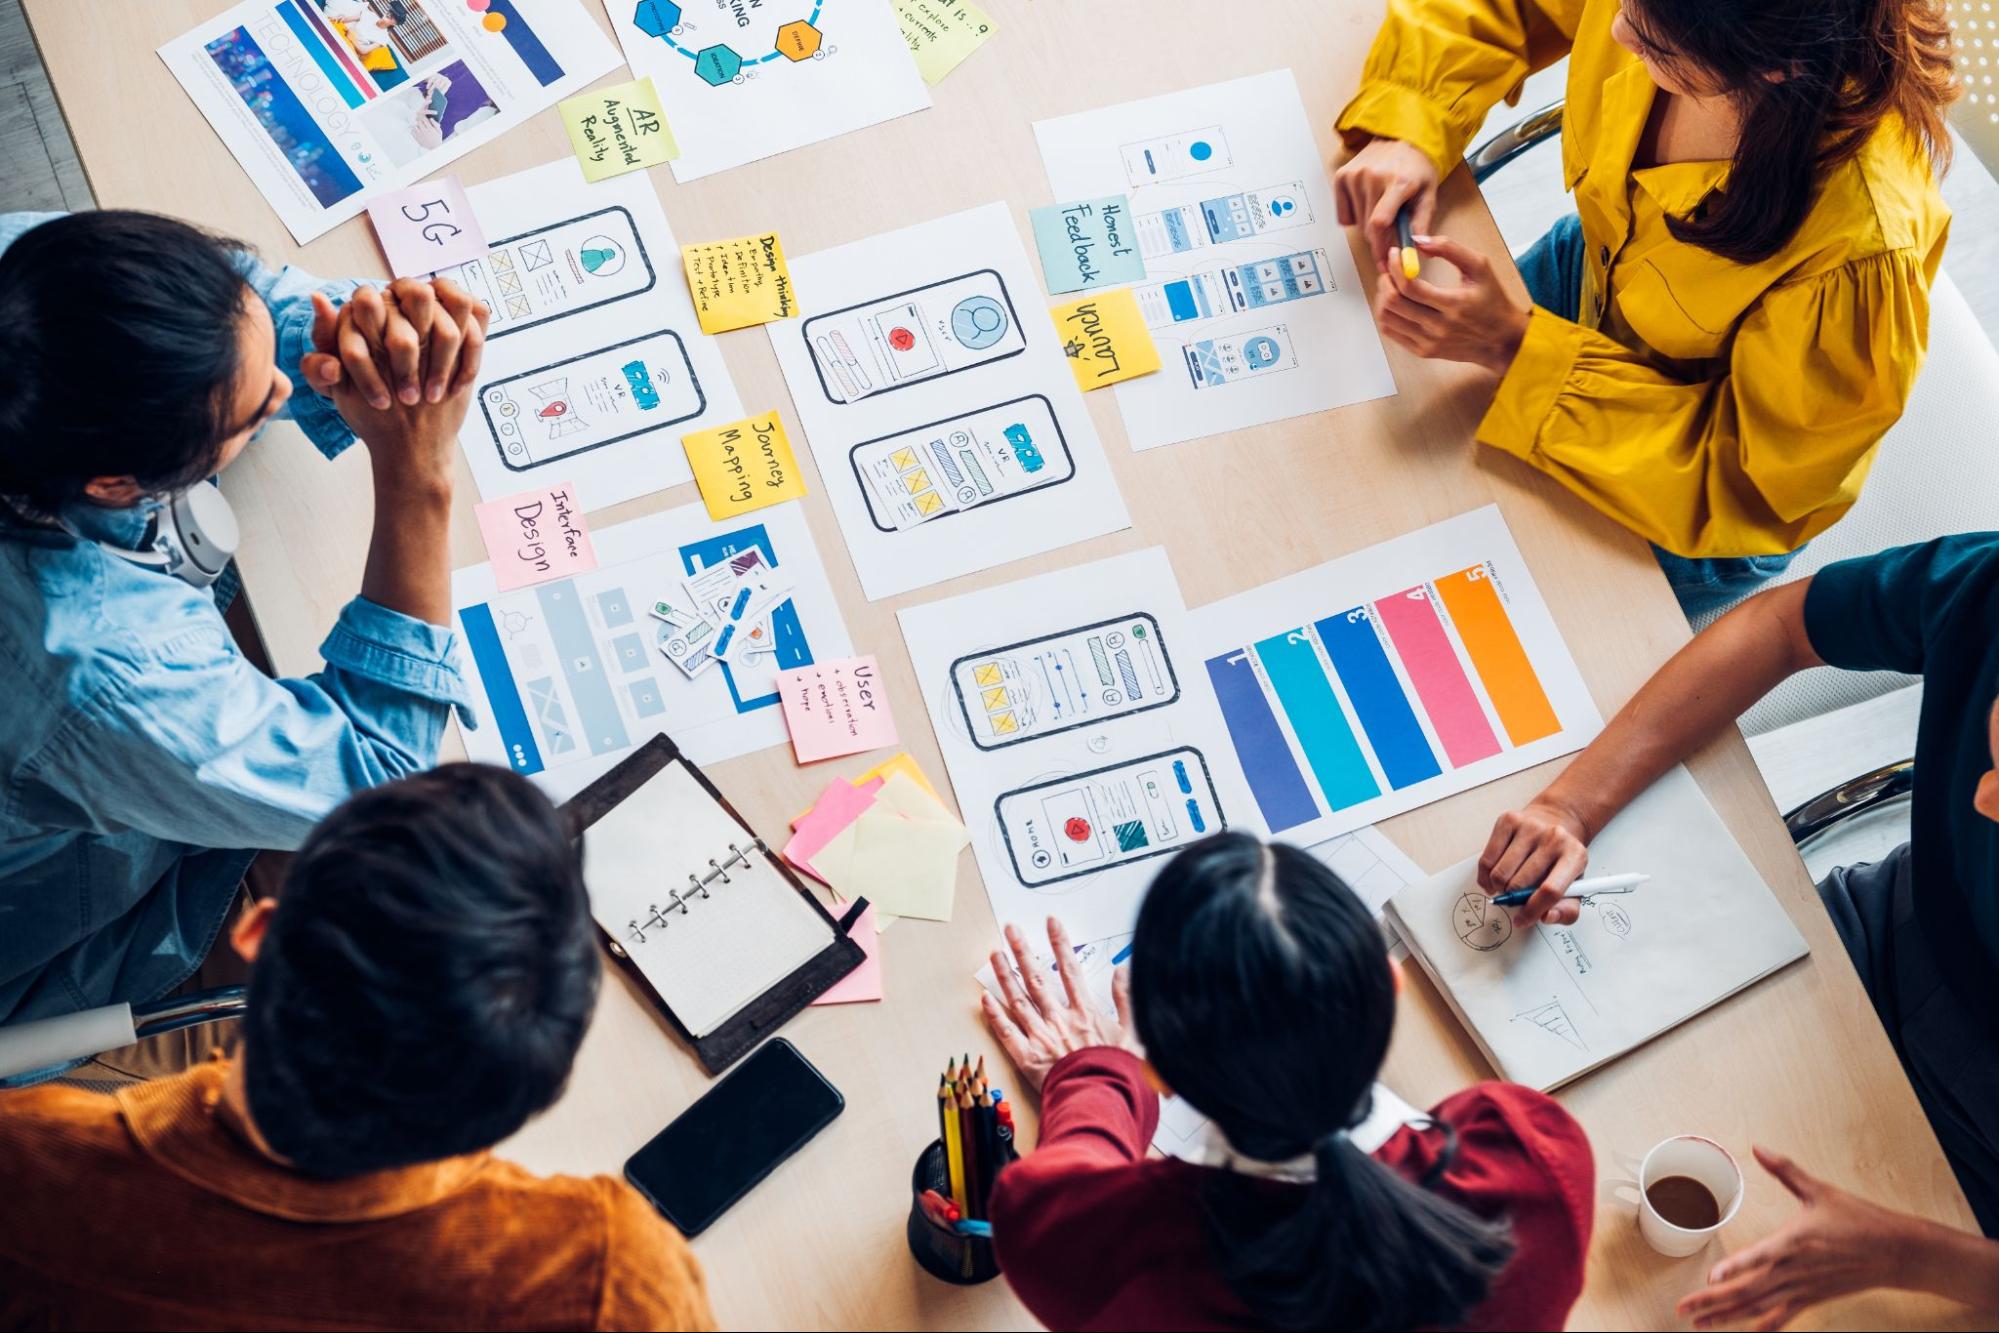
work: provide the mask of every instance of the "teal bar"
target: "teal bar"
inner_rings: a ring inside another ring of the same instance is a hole
[[[1343,809],[1381,794],[1306,632],[1302,628],[1256,642],[1254,648],[1330,808]]]

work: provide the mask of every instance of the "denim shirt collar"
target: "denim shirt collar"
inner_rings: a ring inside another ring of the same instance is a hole
[[[108,543],[129,550],[146,549],[145,537],[154,517],[163,504],[155,497],[147,497],[129,508],[114,508],[81,501],[65,505],[57,515],[65,528],[84,539]]]

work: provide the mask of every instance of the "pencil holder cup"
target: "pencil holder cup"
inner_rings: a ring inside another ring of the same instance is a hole
[[[933,1220],[923,1209],[921,1197],[926,1189],[948,1196],[950,1191],[945,1149],[941,1139],[931,1142],[918,1157],[912,1173],[910,1210],[906,1230],[909,1247],[918,1264],[936,1278],[959,1285],[973,1285],[992,1280],[1000,1271],[990,1236],[968,1236]]]

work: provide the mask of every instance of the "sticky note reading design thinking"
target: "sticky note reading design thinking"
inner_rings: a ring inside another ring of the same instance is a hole
[[[679,152],[665,118],[650,76],[573,97],[559,103],[559,111],[586,179],[593,182],[618,174],[659,165],[676,158]]]
[[[1118,289],[1051,309],[1066,356],[1079,387],[1085,391],[1159,370],[1160,358],[1133,294],[1127,289]]]
[[[1120,195],[1033,208],[1030,215],[1037,248],[1051,294],[1056,294],[1140,280],[1147,274],[1133,227],[1128,198]]]
[[[425,276],[444,268],[483,258],[488,252],[487,241],[457,176],[446,175],[370,199],[368,206],[370,219],[393,274],[398,277]]]
[[[806,493],[795,455],[778,414],[771,413],[684,436],[682,441],[709,515],[719,520],[799,497]]]
[[[896,0],[895,7],[902,34],[926,83],[935,86],[993,34],[996,26],[986,12],[968,1],[953,4],[950,0]]]
[[[494,572],[498,591],[503,592],[596,569],[598,561],[572,485],[564,484],[530,491],[475,506],[475,516]]]
[[[683,259],[688,285],[703,333],[712,334],[766,323],[798,314],[793,285],[778,236],[774,232],[724,241],[683,246]]]
[[[777,675],[776,682],[797,759],[802,763],[893,745],[898,735],[875,657],[867,656],[818,663]]]

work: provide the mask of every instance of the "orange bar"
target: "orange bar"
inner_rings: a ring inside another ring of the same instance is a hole
[[[1519,747],[1556,733],[1562,728],[1485,567],[1478,566],[1436,580],[1437,591],[1513,745]]]

